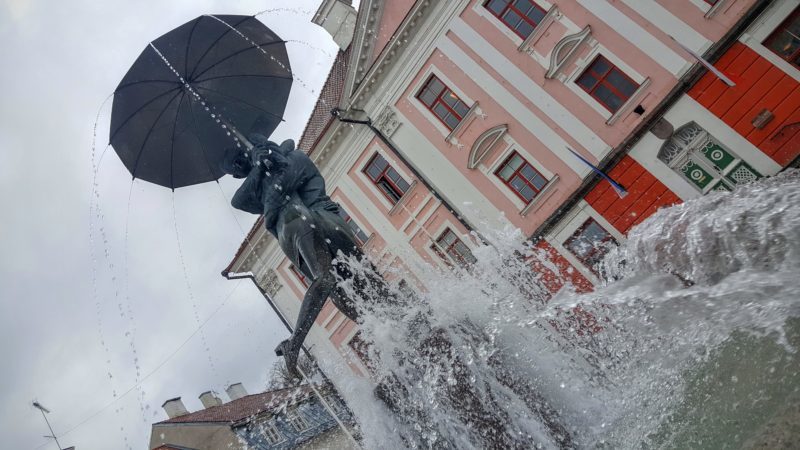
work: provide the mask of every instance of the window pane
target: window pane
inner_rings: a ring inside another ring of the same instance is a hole
[[[459,124],[460,120],[459,118],[451,114],[448,115],[448,116],[444,118],[445,123],[451,130],[453,129]]]
[[[486,5],[487,8],[499,16],[507,4],[509,0],[490,0]]]
[[[463,118],[469,111],[469,107],[464,102],[459,100],[456,104],[454,108],[457,114]]]
[[[592,75],[587,71],[579,77],[576,83],[588,92],[592,92],[591,91],[597,83],[597,79]]]
[[[529,180],[533,179],[536,175],[536,173],[534,169],[527,163],[522,166],[521,173],[525,178]]]
[[[772,39],[766,46],[783,58],[789,57],[800,48],[800,39],[785,31],[784,31]]]
[[[533,32],[534,28],[534,27],[527,22],[522,20],[516,28],[517,32],[521,35],[525,37],[527,37]]]
[[[434,106],[433,111],[440,119],[445,120],[445,116],[446,117],[450,114],[448,109],[442,103],[438,103]]]
[[[382,172],[375,164],[372,164],[368,167],[367,172],[368,176],[374,181],[377,181],[380,176]]]
[[[538,174],[536,174],[534,178],[530,180],[531,182],[537,190],[542,190],[547,183],[547,180],[542,176]]]
[[[396,184],[403,194],[408,191],[408,190],[410,186],[409,185],[403,178],[399,178],[396,183]]]
[[[508,181],[510,177],[514,172],[514,170],[510,165],[506,164],[498,174],[499,177],[505,181]]]
[[[592,64],[589,69],[594,72],[597,76],[601,76],[605,74],[610,69],[610,65],[608,61],[603,57],[599,56]]]
[[[622,105],[624,103],[621,98],[616,95],[605,86],[606,85],[601,84],[595,89],[594,94],[595,98],[605,105],[607,108],[613,112],[617,111]]]
[[[533,189],[526,185],[520,190],[520,194],[526,201],[530,201],[535,197],[536,193]]]
[[[517,192],[521,192],[522,188],[526,185],[520,175],[515,175],[512,179],[510,183],[513,189],[517,191]]]
[[[437,96],[434,92],[429,89],[426,88],[421,94],[419,97],[422,102],[429,107],[432,106]]]
[[[625,76],[622,72],[617,69],[614,69],[607,75],[606,80],[618,90],[627,97],[630,97],[635,91],[638,86]]]
[[[401,196],[386,180],[382,179],[378,183],[377,182],[378,186],[392,202],[393,204],[398,202]]]
[[[438,96],[442,91],[445,87],[443,83],[437,78],[433,77],[430,82],[429,81],[428,87],[432,92],[433,94]]]
[[[514,156],[510,159],[508,164],[511,168],[515,170],[519,168],[522,164],[524,162],[520,155],[518,154],[514,154]]]
[[[528,0],[515,0],[513,3],[514,7],[515,7],[521,12],[526,15],[528,14],[529,10],[533,8],[533,4]]]
[[[507,24],[513,28],[516,28],[522,19],[517,13],[510,9],[509,9],[503,17],[503,19]]]
[[[527,15],[534,23],[538,25],[546,14],[546,13],[541,7],[533,6]]]
[[[459,101],[460,101],[458,96],[452,91],[448,89],[442,97],[442,100],[448,105],[452,108],[454,108]]]

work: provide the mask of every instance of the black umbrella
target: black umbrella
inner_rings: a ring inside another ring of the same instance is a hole
[[[110,142],[125,165],[134,177],[173,189],[219,179],[224,174],[218,167],[225,149],[237,145],[236,136],[258,132],[269,137],[282,119],[293,79],[284,41],[253,16],[221,15],[199,17],[158,38],[145,48],[115,90],[110,127]]]

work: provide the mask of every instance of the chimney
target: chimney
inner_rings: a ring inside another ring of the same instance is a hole
[[[214,392],[210,391],[206,391],[199,396],[199,398],[206,409],[216,406],[219,406],[223,404],[221,400]]]
[[[231,401],[233,401],[248,395],[242,383],[235,383],[226,388],[226,392]]]
[[[355,28],[356,16],[356,11],[351,4],[351,0],[324,0],[312,19],[312,23],[322,26],[333,38],[342,51],[346,50],[349,46],[353,38]]]
[[[180,396],[172,399],[165,401],[162,407],[165,411],[170,419],[172,419],[189,413],[189,412],[184,405]]]

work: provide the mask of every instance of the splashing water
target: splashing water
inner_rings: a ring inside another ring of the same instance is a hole
[[[626,242],[609,254],[601,269],[609,281],[586,295],[564,290],[548,300],[537,274],[530,273],[530,259],[544,259],[533,247],[523,245],[518,230],[499,230],[486,237],[496,245],[476,249],[477,262],[469,271],[416,270],[427,290],[410,297],[394,286],[389,295],[377,288],[368,293],[369,309],[363,318],[364,361],[378,387],[357,378],[340,386],[359,421],[365,448],[679,448],[767,446],[796,429],[800,390],[800,299],[797,293],[800,255],[800,172],[791,172],[725,193],[714,194],[660,211],[631,231]],[[342,288],[354,296],[353,282],[340,281]],[[351,270],[364,275],[366,269],[351,261]],[[322,361],[327,370],[336,371],[334,363]]]

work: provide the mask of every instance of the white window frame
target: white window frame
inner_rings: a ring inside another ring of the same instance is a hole
[[[294,430],[299,433],[303,433],[311,428],[311,424],[309,422],[305,417],[300,410],[295,410],[288,415],[287,420]],[[297,422],[301,422],[306,426],[301,429],[297,427]]]
[[[482,163],[479,164],[481,171],[502,194],[513,203],[520,212],[528,206],[523,200],[512,191],[510,187],[503,183],[495,173],[511,154],[515,151],[537,170],[542,175],[547,178],[548,184],[552,179],[556,175],[549,170],[523,147],[518,144],[515,140],[506,133],[504,139],[507,145],[500,153],[498,158],[488,166]],[[542,195],[547,195],[544,189],[539,193]],[[539,195],[537,195],[531,202],[535,202]]]
[[[462,234],[456,226],[446,219],[437,229],[435,233],[429,233],[431,240],[428,244],[423,247],[428,254],[433,257],[433,261],[438,261],[442,267],[449,269],[451,268],[442,258],[439,254],[430,247],[434,246],[439,247],[437,240],[443,234],[445,230],[449,228],[456,236],[467,247],[474,257],[474,248],[471,236]],[[462,269],[462,268],[458,262],[453,260],[441,247],[440,250],[446,259],[452,263],[452,268]]]
[[[596,274],[581,261],[568,249],[563,245],[589,218],[593,219],[616,239],[621,246],[626,239],[625,236],[620,232],[598,212],[591,207],[585,200],[581,200],[578,204],[563,220],[561,226],[548,235],[547,241],[552,247],[556,248],[561,255],[586,278],[596,286],[600,281]]]
[[[800,1],[794,0],[781,2],[771,5],[767,11],[751,25],[747,32],[740,36],[740,41],[749,47],[762,57],[766,59],[771,63],[800,83],[800,70],[776,54],[771,50],[762,44],[782,22],[793,12],[795,8],[800,7]]]
[[[394,158],[390,157],[381,147],[376,144],[369,149],[363,154],[367,155],[363,162],[356,166],[355,175],[376,193],[382,205],[386,208],[387,212],[392,211],[394,207],[404,201],[405,197],[412,191],[416,180],[408,174],[403,169]],[[392,204],[380,190],[374,182],[366,175],[365,170],[376,153],[380,154],[403,178],[409,184],[409,188],[401,197],[396,204]]]
[[[279,443],[284,442],[286,438],[275,425],[275,424],[269,421],[260,432],[266,438],[267,442],[271,445],[275,445]],[[271,438],[269,433],[274,433],[275,439]]]
[[[470,111],[462,119],[459,125],[471,118],[470,112],[474,115],[475,100],[469,97],[450,79],[443,74],[444,73],[431,62],[422,73],[423,75],[410,89],[406,98],[414,108],[422,114],[442,135],[443,139],[447,139],[453,132],[459,128],[458,126],[452,130],[446,127],[439,117],[432,113],[422,101],[416,97],[417,95],[425,85],[433,74],[446,85],[445,86],[457,95],[461,101],[468,105]]]
[[[576,68],[566,78],[563,82],[568,88],[598,113],[607,121],[615,114],[608,110],[597,100],[579,86],[576,81],[584,73],[599,54],[607,59],[641,87],[647,78],[636,71],[613,53],[607,48],[600,44],[592,37],[589,43],[590,49],[589,53],[584,57],[576,61]],[[640,90],[638,88],[630,98],[634,98]],[[625,108],[625,103],[619,109]]]

